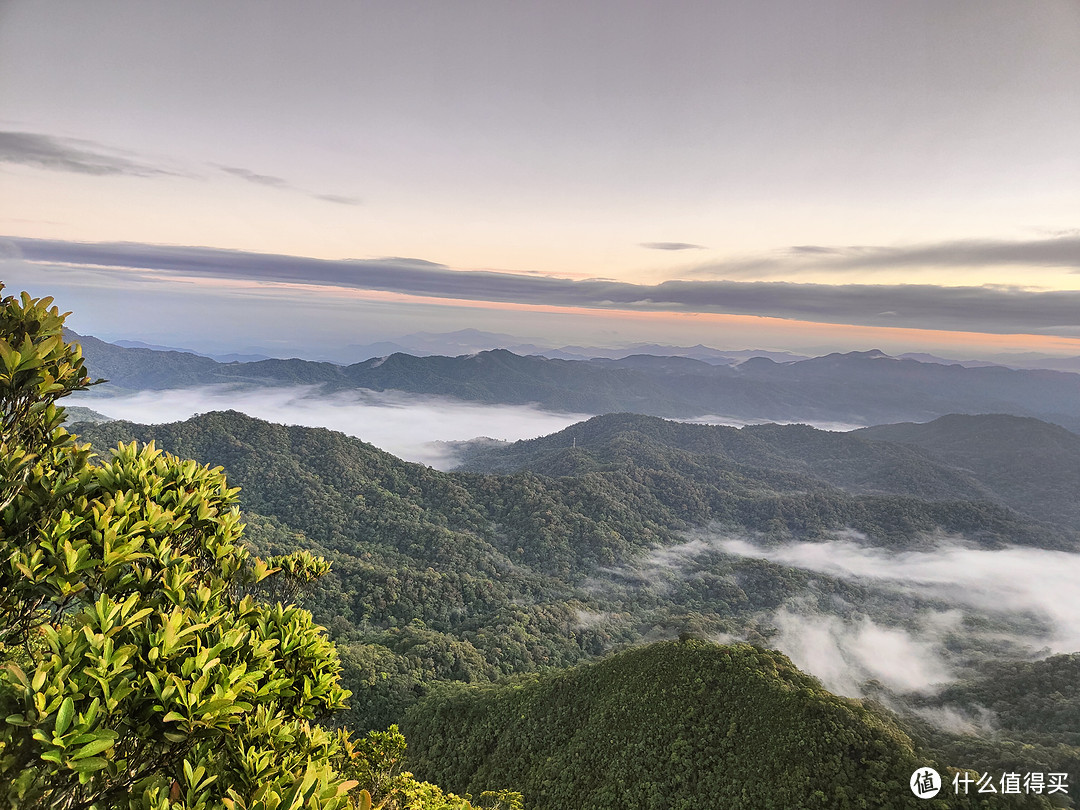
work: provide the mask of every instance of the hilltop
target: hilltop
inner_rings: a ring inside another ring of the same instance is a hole
[[[411,745],[410,761],[417,774],[460,791],[475,790],[487,783],[512,782],[535,810],[588,810],[715,807],[730,810],[770,808],[892,808],[920,806],[907,785],[913,771],[933,764],[949,781],[950,770],[923,754],[893,720],[859,702],[831,695],[779,653],[743,645],[722,646],[694,639],[653,644],[567,671],[490,686],[440,689],[411,709],[404,728]],[[978,806],[974,798],[955,797],[948,785],[933,806],[940,808]],[[1044,798],[1000,799],[995,807],[1049,806]]]

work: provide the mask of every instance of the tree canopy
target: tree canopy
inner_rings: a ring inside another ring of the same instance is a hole
[[[49,300],[23,295],[0,300],[0,481],[0,801],[10,805],[78,810],[119,807],[249,810],[335,810],[346,807],[463,808],[470,804],[400,771],[404,741],[394,728],[359,741],[323,723],[347,704],[336,649],[308,611],[274,597],[288,597],[329,569],[324,561],[302,551],[262,561],[244,548],[236,488],[229,488],[222,471],[160,451],[154,445],[122,444],[103,462],[64,429],[59,399],[91,385],[78,345],[63,341],[64,316]],[[517,796],[491,793],[490,802],[512,805]]]

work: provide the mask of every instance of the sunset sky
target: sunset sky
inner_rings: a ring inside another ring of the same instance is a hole
[[[1016,350],[1080,356],[1080,8],[1076,0],[886,0],[686,1],[328,0],[305,3],[0,0],[0,278],[8,290],[54,295],[79,332],[221,351],[259,349],[283,355],[322,356],[330,347],[473,327],[550,343],[627,344],[635,341],[817,351],[877,348],[976,356]]]

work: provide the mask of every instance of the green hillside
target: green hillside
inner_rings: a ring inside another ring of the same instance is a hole
[[[488,783],[512,782],[536,810],[619,810],[723,808],[739,809],[955,807],[978,806],[973,800],[953,797],[951,784],[931,803],[913,797],[907,783],[915,768],[934,764],[949,782],[948,770],[918,754],[912,742],[895,723],[857,702],[830,695],[813,679],[798,671],[782,654],[745,645],[723,646],[687,639],[637,648],[590,665],[495,686],[442,688],[410,710],[404,730],[410,740],[410,762],[417,774],[463,792]],[[1039,798],[995,799],[994,807],[1049,806]]]
[[[933,697],[923,696],[913,702],[922,709],[921,718],[931,717],[943,709],[956,710],[991,727],[980,734],[945,734],[928,727],[919,728],[921,733],[948,761],[962,761],[986,770],[1018,770],[1080,774],[1080,652],[1033,661],[988,661],[970,677],[949,685]]]
[[[976,416],[949,415],[924,424],[909,423],[877,426],[857,431],[856,435],[871,439],[904,444],[922,451],[927,457],[977,479],[993,498],[1024,514],[1080,528],[1080,502],[1075,495],[1080,489],[1080,436],[1061,427],[1034,419],[1000,414]]]
[[[768,527],[804,537],[842,525],[868,533],[879,544],[910,544],[915,533],[933,528],[978,535],[990,546],[1006,537],[1012,543],[1071,549],[1079,547],[1075,530],[1035,525],[1019,517],[979,474],[930,456],[924,449],[897,442],[874,440],[863,435],[819,430],[805,425],[760,425],[741,428],[681,423],[633,414],[611,414],[584,421],[551,435],[501,446],[476,448],[465,456],[461,469],[488,472],[532,472],[552,476],[579,476],[591,473],[647,478],[650,489],[668,493],[685,505],[678,516],[691,522],[713,520],[761,530]],[[1055,472],[1037,476],[1038,453],[1026,456],[1030,488],[1049,483]],[[1059,427],[1031,420],[1046,428],[1080,439]],[[959,420],[978,420],[984,417],[955,417]]]
[[[598,418],[580,425],[580,446],[556,448],[544,457],[544,443],[567,442],[567,432],[509,448],[539,446],[541,474],[525,470],[509,474],[443,473],[398,459],[359,440],[327,430],[275,425],[232,412],[204,414],[182,423],[146,427],[122,422],[77,427],[98,449],[135,439],[226,469],[230,483],[240,487],[248,540],[268,555],[309,547],[332,561],[333,568],[308,597],[308,605],[340,642],[347,684],[354,692],[350,721],[366,728],[385,728],[439,681],[483,682],[505,675],[574,664],[632,642],[670,637],[684,631],[733,634],[765,644],[771,633],[769,613],[794,600],[801,610],[843,604],[889,625],[916,624],[921,610],[934,606],[910,595],[877,591],[854,582],[704,548],[672,570],[654,567],[656,549],[686,544],[686,529],[710,526],[771,540],[829,538],[832,531],[856,528],[877,546],[921,548],[935,532],[957,532],[991,547],[1018,541],[1052,547],[1067,544],[1069,536],[1021,518],[1002,506],[965,500],[927,500],[909,495],[852,495],[813,476],[812,454],[831,452],[850,471],[888,468],[888,459],[910,457],[912,449],[859,439],[846,450],[843,436],[796,426],[778,431],[801,439],[785,457],[782,442],[736,431],[622,416]],[[748,458],[757,445],[763,467],[732,459]],[[990,648],[977,650],[978,660],[994,653]]]

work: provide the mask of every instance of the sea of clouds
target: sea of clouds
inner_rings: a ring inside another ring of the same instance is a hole
[[[590,418],[593,414],[552,412],[533,405],[484,404],[452,398],[393,391],[352,390],[326,394],[317,386],[255,387],[249,386],[209,385],[174,389],[116,393],[98,390],[72,395],[66,403],[88,407],[108,417],[146,424],[159,424],[186,420],[195,414],[221,410],[234,410],[271,422],[336,430],[361,439],[406,460],[426,464],[441,470],[451,470],[458,462],[455,448],[442,443],[466,441],[482,437],[505,441],[537,438]],[[678,421],[739,427],[760,422],[716,415],[711,415]],[[859,425],[829,422],[812,424],[824,430],[851,430]]]
[[[454,450],[438,443],[484,437],[507,441],[533,438],[555,432],[592,416],[588,414],[554,413],[531,406],[478,404],[451,398],[359,390],[326,394],[311,386],[271,388],[243,388],[219,385],[117,394],[91,392],[71,396],[66,403],[90,408],[108,417],[146,424],[159,424],[186,420],[195,414],[230,409],[275,423],[328,428],[362,439],[401,458],[446,470],[457,464]]]

